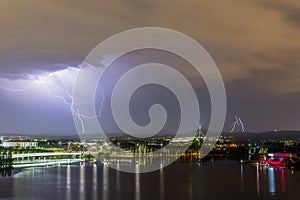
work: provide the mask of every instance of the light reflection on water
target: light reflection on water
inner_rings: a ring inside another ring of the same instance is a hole
[[[97,166],[95,163],[93,166],[93,199],[98,199],[98,195],[97,191],[98,189],[97,185],[98,187],[97,181],[98,183],[98,175]]]
[[[261,193],[261,189],[267,186],[269,195],[273,196],[280,193],[282,194],[286,193],[286,182],[285,178],[286,174],[292,175],[296,172],[295,171],[287,170],[278,167],[278,168],[269,167],[256,165],[256,188],[257,196],[259,197]],[[244,184],[244,178],[250,178],[248,177],[244,177],[244,165],[241,165],[240,169],[241,179],[241,191],[243,194],[244,190],[244,186],[248,186]]]
[[[130,174],[114,170],[105,165],[100,165],[90,164],[90,166],[79,165],[75,165],[25,169],[12,178],[0,179],[0,199],[5,198],[12,199],[54,199],[79,200],[101,199],[105,200],[112,199],[133,199],[137,200],[146,199],[224,199],[288,199],[292,198],[299,199],[300,195],[298,187],[300,184],[300,172],[280,169],[255,166],[241,165],[235,162],[221,161],[214,161],[214,163],[206,163],[202,166],[197,163],[177,163],[152,173],[140,174]],[[134,165],[136,171],[138,172],[143,165]]]
[[[285,174],[284,169],[281,169],[281,178],[282,188],[281,186],[282,190],[281,192],[283,193],[287,192],[285,190]]]
[[[159,178],[160,176],[159,180],[160,188],[160,199],[163,200],[164,200],[164,175],[163,170],[164,172],[163,164],[161,164],[160,169]]]
[[[69,164],[66,168],[67,172],[66,170],[66,200],[71,200],[71,193],[70,195],[71,191],[71,167]],[[60,174],[59,175],[60,177]]]
[[[140,179],[139,166],[137,163],[135,166],[135,173],[136,171],[135,176],[135,200],[140,200]]]
[[[270,168],[272,167],[268,168],[268,172],[269,188],[269,192],[271,195],[275,195],[276,188],[275,187],[275,179],[274,168]]]
[[[106,165],[104,165],[103,168],[103,176],[102,183],[103,181],[102,186],[103,195],[102,198],[104,200],[108,200],[109,198],[109,167]]]
[[[260,176],[259,165],[257,165],[256,168],[256,188],[257,194],[259,197],[260,193]]]
[[[80,199],[85,199],[85,185],[86,187],[85,182],[86,179],[85,174],[85,167],[84,165],[80,165],[79,176],[80,177],[79,180],[79,189]]]
[[[244,193],[244,165],[240,165],[241,175],[241,192]]]

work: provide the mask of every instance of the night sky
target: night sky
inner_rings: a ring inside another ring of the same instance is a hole
[[[188,35],[204,46],[216,63],[223,77],[225,83],[228,101],[228,111],[224,131],[229,131],[234,121],[234,115],[238,115],[244,122],[246,130],[256,132],[276,129],[287,130],[300,130],[300,78],[300,4],[298,0],[283,1],[279,0],[263,0],[241,1],[231,0],[199,1],[193,0],[181,1],[177,0],[169,1],[124,0],[116,1],[75,1],[71,0],[57,1],[29,0],[25,1],[1,1],[0,12],[0,133],[46,134],[74,134],[75,130],[73,119],[69,107],[59,99],[50,97],[49,92],[53,95],[64,95],[61,86],[61,77],[67,83],[71,83],[79,66],[89,52],[99,43],[112,35],[128,29],[147,26],[163,27],[176,30]],[[51,73],[57,82],[53,83],[48,83],[45,78]],[[48,84],[50,91],[46,91],[45,87],[36,83],[44,82]]]

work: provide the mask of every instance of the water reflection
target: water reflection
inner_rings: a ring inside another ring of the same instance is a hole
[[[120,187],[121,189],[120,184],[120,170],[119,172],[120,168],[120,164],[118,162],[117,167],[117,173],[116,171],[117,175],[116,173],[117,185],[116,183],[117,187],[117,199],[120,199]]]
[[[161,167],[158,171],[147,174],[140,173],[130,174],[111,169],[106,165],[101,165],[91,164],[86,166],[74,165],[25,169],[20,173],[14,175],[10,187],[12,192],[10,196],[6,194],[11,199],[43,199],[47,200],[58,199],[68,200],[101,199],[105,200],[112,199],[133,199],[138,200],[143,199],[160,199],[164,200],[173,199],[274,199],[286,199],[284,195],[291,197],[299,195],[299,190],[296,185],[300,185],[300,173],[292,174],[292,171],[288,170],[257,166],[241,165],[237,163],[223,164],[216,160],[213,168],[210,163],[202,165],[195,163],[176,163],[173,165],[165,168]],[[0,190],[9,191],[8,184],[0,180]],[[132,165],[136,172],[143,170],[141,165],[136,164]],[[0,199],[3,198],[3,193],[0,191]],[[276,197],[268,197],[274,195]]]
[[[93,164],[93,199],[98,199],[98,192],[97,194],[98,186],[98,172],[97,165],[95,164]]]
[[[60,164],[57,168],[57,179],[56,184],[58,188],[61,184],[61,171]]]
[[[285,173],[284,169],[281,169],[281,182],[282,188],[281,186],[282,190],[282,193],[285,193]]]
[[[244,165],[242,165],[240,166],[241,180],[241,192],[244,193]]]
[[[71,166],[69,165],[67,165],[66,170],[66,200],[71,200]]]
[[[269,188],[269,192],[271,195],[275,195],[276,188],[275,187],[275,177],[274,168],[269,167],[268,170],[268,176]]]
[[[159,178],[160,186],[160,199],[163,200],[164,200],[164,172],[163,163],[161,163],[160,170],[160,180]]]
[[[255,170],[256,176],[255,175],[256,191],[257,197],[266,195],[266,193],[272,196],[279,194],[283,194],[286,193],[286,179],[287,173],[290,177],[295,175],[295,171],[281,168],[276,168],[264,166],[257,165],[255,166],[256,172]],[[245,165],[241,165],[240,168],[240,177],[241,189],[241,193],[247,193],[247,191],[252,187],[249,187],[250,182],[252,181],[250,176],[249,175],[249,168],[255,168],[250,166]],[[245,168],[247,173],[245,175]]]
[[[86,179],[85,174],[85,166],[84,164],[80,164],[80,172],[79,170],[80,175],[79,178],[80,176],[79,186],[80,200],[84,200],[85,198],[85,185],[86,187],[85,182]]]
[[[102,199],[104,200],[108,200],[109,198],[109,168],[108,166],[104,164],[103,169],[103,177],[102,188],[103,194]]]
[[[260,194],[260,171],[259,170],[260,166],[258,164],[256,167],[256,183],[257,187],[256,188],[258,197]]]
[[[139,166],[137,163],[135,166],[135,200],[140,200],[140,179]]]
[[[260,196],[263,191],[261,190],[266,186],[267,186],[267,190],[270,195],[275,195],[278,193],[286,193],[286,175],[289,174],[289,176],[293,176],[295,172],[281,168],[277,168],[257,166],[256,169],[256,181],[257,195]]]

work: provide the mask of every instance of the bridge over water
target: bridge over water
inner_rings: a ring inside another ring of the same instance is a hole
[[[67,164],[81,162],[82,160],[82,153],[78,153],[58,152],[53,152],[49,153],[34,153],[18,154],[14,154],[12,155],[13,163],[13,167],[16,168],[32,167],[39,166],[45,166],[54,165]]]

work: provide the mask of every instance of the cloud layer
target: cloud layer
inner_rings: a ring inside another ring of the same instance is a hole
[[[60,70],[66,67],[78,65],[90,51],[93,47],[106,38],[121,31],[142,26],[156,26],[170,28],[184,33],[194,38],[204,46],[216,62],[222,74],[226,84],[229,98],[228,129],[235,113],[239,115],[245,121],[246,129],[256,131],[274,128],[291,129],[300,129],[296,119],[300,117],[300,112],[297,100],[300,96],[300,80],[297,76],[300,72],[300,39],[300,5],[298,0],[291,0],[287,2],[276,0],[263,0],[243,1],[227,0],[205,1],[183,1],[175,0],[170,2],[157,0],[151,1],[142,0],[93,1],[88,2],[67,0],[61,1],[56,0],[52,1],[30,0],[21,2],[9,1],[1,2],[0,13],[0,42],[0,73],[2,77],[14,79],[21,78],[29,74]],[[260,112],[254,112],[258,107]]]

